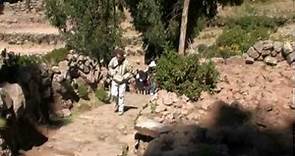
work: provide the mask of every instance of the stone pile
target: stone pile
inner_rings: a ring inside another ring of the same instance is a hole
[[[45,5],[43,0],[22,0],[24,1],[19,1],[16,3],[5,3],[4,5],[12,10],[14,10],[16,12],[24,12],[31,11],[32,13],[36,13],[44,11],[44,7]]]
[[[256,43],[251,47],[250,47],[245,55],[246,63],[249,64],[253,64],[255,60],[256,61],[264,61],[266,64],[271,65],[277,65],[277,63],[286,60],[289,64],[293,64],[295,61],[295,42],[282,42],[276,41],[266,40],[264,41],[260,41]]]
[[[65,116],[70,115],[70,109],[72,108],[73,104],[71,99],[77,99],[79,97],[73,97],[74,94],[79,95],[78,89],[80,85],[85,85],[89,90],[93,87],[97,87],[98,83],[103,83],[104,79],[102,79],[106,77],[107,72],[105,68],[101,67],[98,61],[93,59],[88,56],[81,55],[71,51],[66,57],[64,61],[59,62],[57,66],[52,67],[53,74],[52,83],[54,101],[58,102],[54,105],[59,106],[56,108],[61,116]],[[71,95],[65,97],[71,97],[69,98],[64,98],[65,93],[62,92],[71,92]],[[71,89],[67,88],[62,88],[69,83]]]
[[[193,103],[191,103],[187,97],[183,95],[183,96],[179,97],[175,94],[177,93],[169,92],[168,92],[164,90],[160,90],[151,101],[151,104],[142,111],[142,114],[145,115],[149,114],[153,114],[153,118],[157,121],[161,123],[167,124],[167,125],[175,123],[179,121],[185,122],[190,120],[192,117],[190,114],[192,113],[195,107],[194,107]]]

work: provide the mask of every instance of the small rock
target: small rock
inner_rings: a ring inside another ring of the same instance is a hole
[[[280,62],[285,61],[285,57],[284,59],[282,52],[280,53],[278,53],[276,57],[279,63]]]
[[[212,60],[211,58],[212,62],[216,63],[220,63],[221,64],[225,62],[223,58],[212,58]]]
[[[265,57],[264,61],[267,65],[271,65],[272,66],[277,65],[277,61],[278,62],[276,58],[268,56],[266,57]]]
[[[282,52],[283,48],[283,45],[285,45],[281,42],[275,41],[274,44],[274,51],[278,52],[278,53]]]
[[[263,61],[264,59],[262,55],[261,54],[257,60],[258,61]]]
[[[273,43],[273,41],[269,40],[265,40],[267,41],[263,41],[263,47],[264,45],[263,49],[266,50],[272,50],[274,46]]]
[[[60,71],[58,66],[53,66],[52,69],[53,73],[58,74],[60,74]]]
[[[71,115],[71,111],[68,109],[64,109],[62,110],[63,116],[64,117],[69,117]]]
[[[181,99],[182,100],[185,102],[189,101],[189,99],[186,95],[183,95],[180,97]]]
[[[283,48],[283,53],[282,53],[284,57],[288,56],[293,50],[291,45],[290,42],[285,42]]]
[[[286,59],[289,64],[293,64],[291,63],[295,62],[295,52],[294,52],[290,54],[289,54]]]
[[[250,47],[247,52],[248,55],[254,59],[258,59],[260,55],[253,47]]]
[[[255,45],[253,46],[255,50],[259,53],[261,53],[264,48],[264,45],[262,41],[258,41],[260,42],[255,43]]]
[[[254,62],[254,58],[253,58],[249,56],[247,56],[245,60],[245,63],[248,64],[253,64]]]
[[[271,54],[271,51],[269,50],[262,50],[261,54],[264,58],[265,57]]]
[[[272,57],[276,57],[278,52],[274,50],[272,52],[271,50],[271,55]]]

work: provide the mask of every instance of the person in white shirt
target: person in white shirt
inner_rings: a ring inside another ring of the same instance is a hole
[[[124,100],[124,96],[126,89],[126,84],[130,78],[131,79],[133,77],[132,73],[131,68],[127,60],[126,61],[125,53],[124,51],[120,49],[117,49],[114,51],[116,55],[111,60],[108,65],[109,74],[111,78],[111,94],[113,101],[115,101],[116,102],[115,107],[115,112],[119,111],[119,115],[123,115],[124,111],[124,104],[125,106]]]

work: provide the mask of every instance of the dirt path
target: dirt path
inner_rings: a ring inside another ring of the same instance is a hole
[[[74,119],[73,123],[65,126],[56,131],[56,132],[53,136],[48,139],[50,140],[40,147],[36,147],[26,153],[26,156],[104,156],[108,155],[111,156],[115,156],[122,153],[122,146],[127,144],[131,148],[128,155],[134,155],[132,151],[134,143],[134,121],[141,107],[149,101],[147,96],[132,94],[126,94],[126,102],[129,107],[138,107],[129,109],[123,116],[119,116],[113,112],[113,105],[104,105],[97,108],[91,111],[82,114]]]

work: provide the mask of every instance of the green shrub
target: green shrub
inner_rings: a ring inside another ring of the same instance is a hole
[[[109,102],[108,98],[108,94],[107,93],[103,88],[100,88],[96,90],[95,93],[96,98],[101,101],[105,103],[108,103]]]
[[[287,20],[280,18],[272,18],[264,16],[246,16],[239,18],[231,18],[226,20],[226,26],[224,32],[218,38],[215,45],[209,48],[202,49],[202,53],[209,57],[222,57],[226,58],[235,55],[240,55],[245,52],[254,44],[258,41],[268,39],[271,33],[275,32],[277,29],[277,27],[283,25]]]
[[[88,89],[86,85],[84,84],[79,84],[78,87],[78,96],[83,99],[87,99],[86,100],[90,98],[88,96],[89,92],[88,94]]]
[[[61,49],[55,49],[51,52],[50,52],[44,56],[43,57],[44,60],[49,63],[55,65],[59,62],[65,59],[66,55],[69,53],[68,49],[64,48],[59,48]]]
[[[215,86],[219,75],[212,62],[199,64],[199,56],[195,55],[184,56],[180,56],[174,52],[166,52],[160,59],[157,68],[156,78],[159,83],[161,88],[178,93],[179,94],[183,94],[187,96],[192,100],[197,100],[200,95],[201,91],[211,91]]]
[[[23,66],[35,64],[40,64],[42,62],[42,58],[38,56],[34,55],[29,55],[31,56],[27,55],[16,55],[17,65],[21,65]]]

